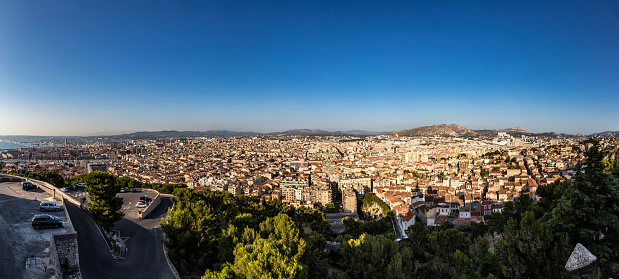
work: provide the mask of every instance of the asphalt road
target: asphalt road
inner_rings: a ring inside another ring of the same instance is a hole
[[[72,204],[67,206],[70,215],[75,229],[78,233],[78,243],[80,258],[80,266],[83,278],[87,279],[94,278],[125,278],[138,279],[142,278],[155,279],[161,278],[163,279],[174,278],[163,253],[161,240],[162,234],[159,223],[161,217],[165,217],[171,202],[169,197],[164,197],[158,207],[144,220],[138,220],[131,218],[125,218],[115,223],[114,230],[120,230],[120,234],[123,239],[127,239],[128,255],[125,260],[113,260],[108,248],[99,231],[91,218],[84,212]]]

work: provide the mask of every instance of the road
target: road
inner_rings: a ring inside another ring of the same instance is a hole
[[[174,278],[163,253],[161,240],[162,234],[159,224],[160,218],[166,215],[171,202],[169,197],[163,197],[159,206],[144,220],[139,220],[124,218],[116,223],[113,229],[120,230],[122,238],[127,239],[128,255],[125,260],[114,260],[110,254],[109,249],[92,219],[84,212],[75,205],[66,205],[78,236],[78,243],[80,258],[80,266],[83,278],[87,279],[94,278],[125,278],[138,279],[142,278],[155,279],[160,278],[164,279]]]

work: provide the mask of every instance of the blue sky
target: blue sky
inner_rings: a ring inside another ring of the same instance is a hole
[[[154,1],[8,1],[0,1],[0,134],[61,135],[80,135],[112,131],[199,130],[221,129],[266,132],[303,128],[331,130],[366,129],[380,131],[397,130],[444,123],[456,123],[472,129],[522,127],[533,132],[591,133],[619,129],[619,1]]]

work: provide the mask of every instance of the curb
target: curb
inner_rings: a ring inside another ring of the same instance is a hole
[[[174,275],[176,279],[180,279],[180,278],[179,274],[174,266],[171,262],[169,258],[167,249],[164,243],[162,241],[162,248],[167,262],[170,269]],[[167,239],[167,238],[164,232],[162,230],[162,235],[164,240]]]

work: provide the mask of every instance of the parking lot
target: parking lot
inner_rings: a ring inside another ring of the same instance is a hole
[[[77,201],[82,202],[82,198],[86,198],[85,202],[84,203],[86,204],[91,201],[88,198],[88,194],[85,190],[84,188],[75,188],[75,190],[72,190],[68,187],[62,189],[66,194],[76,199]]]
[[[145,209],[136,207],[140,197],[145,196],[154,199],[158,192],[148,189],[136,189],[136,193],[128,192],[122,193],[118,193],[117,196],[123,198],[123,206],[121,211],[125,213],[125,218],[129,219],[134,220],[138,219],[138,211]]]
[[[46,213],[63,220],[63,227],[58,229],[47,229],[35,230],[31,224],[32,217],[36,214],[40,214],[39,205],[42,201],[50,201],[61,204],[41,189],[23,190],[19,182],[0,182],[0,273],[2,278],[50,278],[44,272],[44,260],[49,248],[51,233],[64,233],[66,229],[66,220],[63,211],[55,212],[51,211]],[[26,262],[35,265],[26,266]]]

